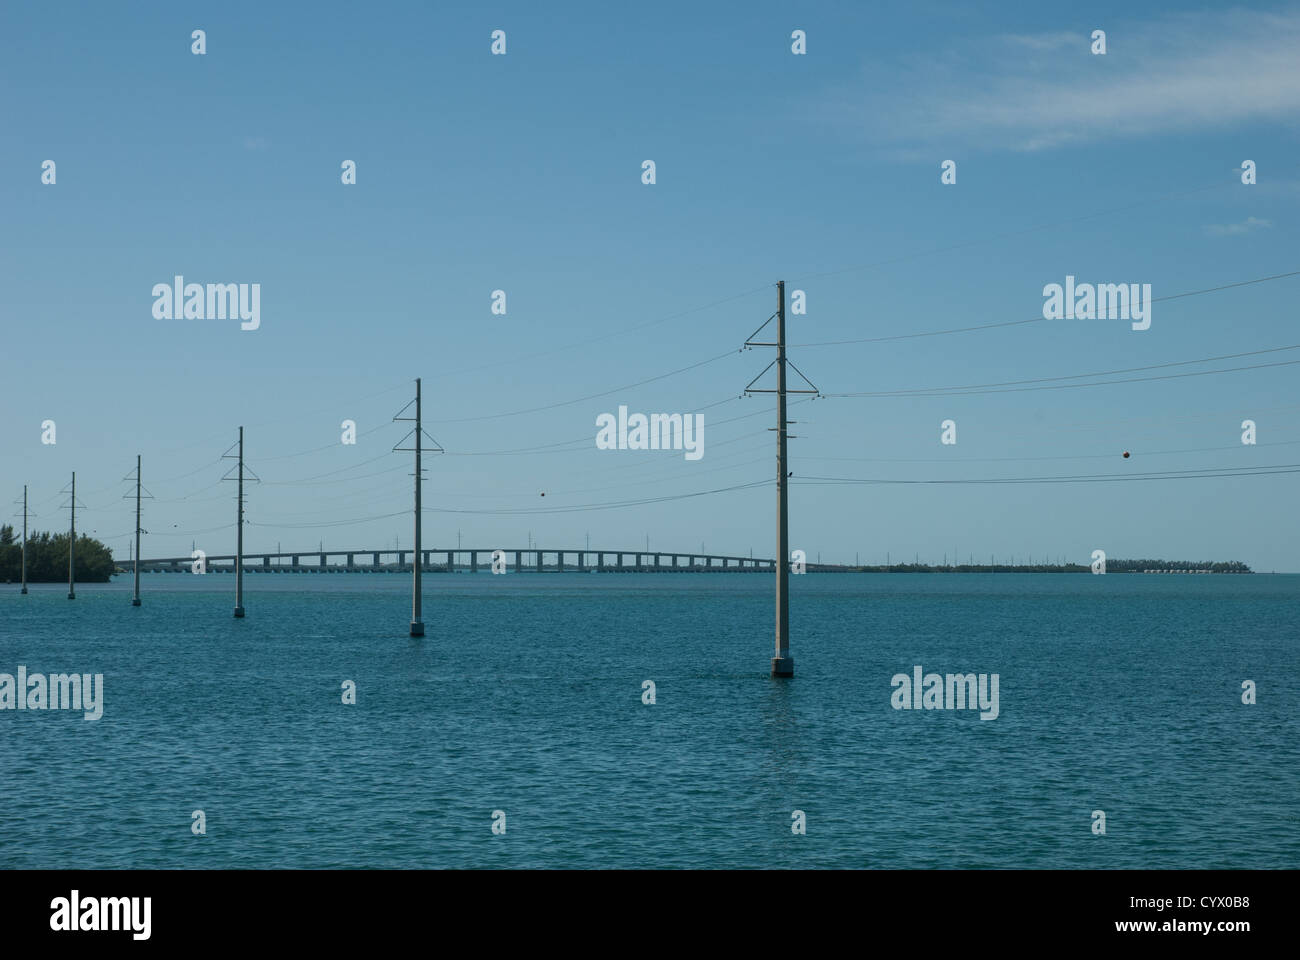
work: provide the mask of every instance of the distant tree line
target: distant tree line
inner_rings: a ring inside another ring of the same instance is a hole
[[[1091,565],[1070,563],[1056,564],[960,564],[952,565],[908,563],[885,565],[861,565],[851,568],[861,572],[944,573],[963,573],[1091,573]],[[1249,566],[1239,561],[1173,561],[1157,559],[1145,559],[1131,560],[1106,558],[1106,573],[1140,573],[1147,570],[1207,570],[1213,573],[1233,573],[1248,574],[1253,572]],[[810,569],[816,565],[809,564]]]
[[[68,574],[68,534],[29,533],[26,543],[27,580],[32,583],[53,582],[66,582]],[[101,542],[82,534],[76,541],[74,557],[75,578],[78,583],[108,582],[116,569],[110,549]],[[22,577],[22,544],[12,525],[2,525],[0,529],[0,582],[19,583]]]
[[[1141,572],[1145,570],[1208,570],[1214,573],[1253,573],[1247,564],[1237,561],[1171,561],[1159,559],[1114,560],[1108,558],[1106,562],[1107,572]]]

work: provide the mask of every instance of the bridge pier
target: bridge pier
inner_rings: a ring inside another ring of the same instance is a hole
[[[476,573],[478,570],[478,551],[474,550],[470,550],[470,569],[471,573]]]
[[[557,551],[557,572],[564,572],[564,551]]]
[[[539,549],[536,553],[536,572],[540,573],[543,572],[543,552]]]

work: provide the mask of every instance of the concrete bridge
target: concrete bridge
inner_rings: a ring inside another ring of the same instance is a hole
[[[527,549],[500,550],[507,572],[774,572],[775,560],[719,555],[633,550],[549,550]],[[246,553],[243,558],[244,573],[412,572],[414,560],[413,550],[349,550],[345,551],[306,551],[275,553]],[[429,572],[490,572],[494,549],[422,549],[422,570]],[[193,558],[187,556],[140,560],[140,572],[192,572]],[[206,569],[210,572],[235,572],[235,555],[206,555]],[[133,560],[117,560],[121,572],[133,572]],[[820,565],[808,564],[808,570],[823,569]]]

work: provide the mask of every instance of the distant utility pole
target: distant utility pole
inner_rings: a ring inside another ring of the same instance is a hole
[[[141,468],[141,456],[137,454],[137,470],[134,478],[136,486],[135,492],[136,514],[133,568],[134,590],[132,605],[137,607],[141,606],[140,589],[140,569],[141,555],[140,538],[143,531],[141,525],[141,503],[142,495],[153,496],[142,493]],[[133,479],[129,476],[123,479]]]
[[[23,529],[22,552],[22,581],[21,594],[28,594],[26,571],[26,542],[28,515],[28,490],[27,485],[24,485],[23,502]]]
[[[71,496],[70,500],[71,514],[69,545],[69,588],[68,599],[75,599],[74,555],[75,541],[75,508],[76,504],[75,485],[75,470],[71,476]]]
[[[236,587],[236,596],[233,614],[234,618],[245,618],[245,609],[243,603],[243,542],[244,510],[244,484],[246,467],[244,459],[244,428],[240,425],[236,456],[231,456],[230,449],[223,455],[222,459],[237,459],[237,551],[235,561]],[[251,470],[247,472],[253,480],[260,482],[259,478]],[[229,480],[229,475],[222,480]]]
[[[134,595],[132,601],[133,606],[141,606],[140,589],[140,548],[141,526],[141,455],[137,454],[136,490],[136,512],[134,558],[133,566],[134,578]]]
[[[777,399],[777,524],[775,656],[771,659],[771,677],[793,677],[793,662],[789,648],[789,611],[788,596],[790,559],[788,521],[788,480],[791,473],[787,468],[787,449],[788,429],[786,397],[788,393],[818,394],[818,389],[786,358],[785,317],[785,281],[777,281],[778,304],[776,313],[761,325],[745,342],[745,347],[762,346],[776,347],[777,358],[746,386],[745,394],[776,393]],[[788,390],[786,383],[787,363],[808,384],[811,390]],[[777,368],[777,386],[775,390],[752,387],[774,364]],[[775,342],[757,342],[752,339],[769,324],[774,317],[777,321],[777,338]]]
[[[414,452],[414,543],[412,597],[412,616],[408,633],[412,637],[425,637],[425,627],[422,617],[422,472],[421,460],[423,451],[422,439],[425,435],[422,426],[422,393],[421,378],[416,378],[416,397],[394,416],[393,421],[414,421],[415,427],[399,443],[414,434],[415,444],[413,448],[402,448],[395,446],[393,451]],[[440,453],[444,452],[433,438],[429,437],[433,444],[431,452]],[[402,416],[413,404],[415,408],[414,418]]]

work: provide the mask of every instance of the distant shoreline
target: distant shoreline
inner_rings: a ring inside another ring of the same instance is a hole
[[[877,574],[894,573],[952,574],[959,573],[1005,573],[1092,574],[1091,566],[1079,564],[1031,565],[1027,564],[959,565],[902,564],[880,565],[843,565],[806,563],[806,573]],[[657,573],[772,574],[772,566],[721,567],[632,565],[579,569],[571,565],[546,564],[539,566],[531,564],[509,571],[510,575],[522,573]],[[1165,561],[1108,561],[1105,573],[1113,574],[1213,575],[1232,574],[1255,574],[1251,568],[1238,562],[1197,565]],[[296,567],[280,566],[265,567],[260,564],[245,563],[245,574],[338,574],[349,573],[410,575],[411,565],[356,566],[304,564]],[[492,575],[486,565],[476,570],[467,564],[459,563],[452,568],[445,564],[428,564],[423,571],[431,574],[472,573]],[[192,575],[188,567],[164,568],[146,566],[141,573],[180,573]],[[233,563],[209,563],[208,573],[234,573]],[[131,566],[118,565],[113,575],[131,575]],[[1146,564],[1163,562],[1164,566]]]

